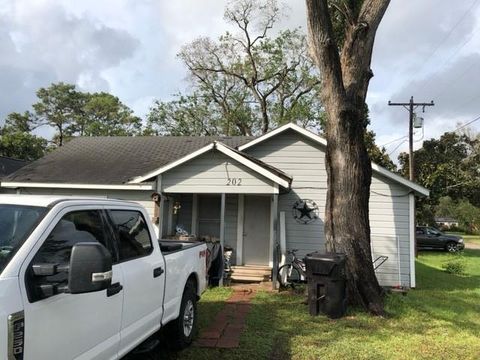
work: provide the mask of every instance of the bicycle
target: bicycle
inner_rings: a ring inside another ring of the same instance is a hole
[[[305,263],[301,259],[297,258],[296,253],[299,249],[292,249],[287,251],[287,255],[291,255],[292,260],[290,262],[283,265],[278,269],[277,278],[279,282],[281,287],[293,287],[297,284],[304,283],[306,282],[306,270]]]

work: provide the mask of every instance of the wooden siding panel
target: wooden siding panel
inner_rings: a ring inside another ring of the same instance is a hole
[[[42,195],[53,195],[68,196],[99,197],[131,201],[136,202],[145,207],[150,217],[153,217],[154,209],[154,204],[151,198],[152,190],[144,191],[112,190],[75,189],[60,189],[38,188],[29,188],[27,189],[22,189],[21,194]]]
[[[300,257],[315,250],[324,250],[324,218],[327,184],[327,174],[325,168],[325,155],[323,146],[301,136],[290,130],[245,150],[248,153],[269,164],[278,168],[293,177],[292,190],[286,194],[279,194],[279,211],[286,212],[286,226],[287,248],[298,248]],[[401,285],[409,286],[409,214],[408,189],[374,173],[372,180],[370,203],[370,222],[372,234],[372,244],[374,251],[374,255],[385,255],[389,257],[386,263],[377,270],[377,277],[382,285],[391,286],[398,286],[398,265],[400,261]],[[297,223],[292,214],[292,206],[298,199],[309,199],[315,201],[318,205],[320,218],[316,221],[306,225]],[[400,244],[400,258],[398,254],[397,236]]]
[[[169,193],[185,193],[189,192],[202,193],[225,193],[229,194],[238,193],[273,193],[273,182],[267,179],[243,165],[231,159],[222,153],[217,151],[212,151],[168,171],[162,175],[162,191]],[[228,185],[228,179],[237,179],[241,179],[241,185]]]

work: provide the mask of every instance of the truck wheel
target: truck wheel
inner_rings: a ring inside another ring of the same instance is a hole
[[[191,344],[196,330],[197,318],[197,310],[196,295],[193,283],[189,282],[186,285],[182,298],[180,309],[179,317],[169,324],[168,335],[171,344],[174,349],[183,349]]]

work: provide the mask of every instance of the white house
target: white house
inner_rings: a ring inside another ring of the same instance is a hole
[[[144,205],[153,217],[155,213],[155,204],[151,198],[152,192],[161,193],[159,227],[161,237],[174,236],[178,225],[188,233],[200,236],[218,237],[221,243],[234,248],[234,262],[238,265],[257,265],[272,266],[275,244],[282,244],[282,252],[289,248],[299,249],[299,256],[317,250],[324,250],[324,209],[326,196],[327,178],[325,167],[325,139],[293,124],[288,124],[259,137],[121,137],[77,138],[39,160],[28,165],[4,179],[0,186],[28,194],[94,195],[137,201]],[[370,217],[373,257],[388,255],[388,259],[376,272],[381,285],[415,287],[414,239],[415,233],[414,196],[428,196],[428,190],[372,163],[373,174],[370,201]]]

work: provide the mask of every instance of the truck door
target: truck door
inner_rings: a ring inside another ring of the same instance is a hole
[[[116,235],[120,265],[121,265],[124,278],[124,302],[121,329],[121,339],[119,355],[123,356],[131,346],[138,343],[139,339],[143,340],[159,328],[163,312],[163,298],[165,277],[164,260],[158,249],[158,245],[154,247],[152,236],[142,212],[130,209],[120,209],[116,210],[112,209],[108,211],[114,231]]]
[[[58,359],[116,359],[120,338],[121,317],[123,301],[123,294],[121,287],[123,280],[121,265],[113,265],[112,286],[106,290],[82,294],[72,294],[42,290],[40,286],[54,285],[59,289],[66,286],[68,281],[67,273],[62,272],[49,276],[38,276],[33,274],[32,265],[40,263],[65,265],[69,263],[71,250],[74,244],[81,242],[101,242],[111,253],[113,248],[111,236],[107,235],[105,218],[102,211],[76,207],[74,211],[62,211],[46,232],[34,252],[25,263],[20,275],[25,317],[25,359],[47,360]]]

